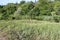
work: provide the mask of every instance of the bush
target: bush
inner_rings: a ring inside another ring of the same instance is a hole
[[[48,21],[53,21],[53,17],[51,16],[36,16],[35,19],[37,20]]]
[[[60,16],[56,15],[53,17],[53,18],[55,22],[59,22],[60,20]]]
[[[53,17],[51,16],[44,16],[44,19],[42,20],[47,21],[53,21]]]
[[[36,16],[35,19],[38,20],[43,20],[45,18],[42,16]]]

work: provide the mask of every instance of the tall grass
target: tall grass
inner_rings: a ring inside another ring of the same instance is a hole
[[[14,20],[12,21],[0,21],[0,32],[1,30],[0,34],[3,32],[8,33],[6,35],[7,39],[5,40],[60,40],[60,23],[50,22],[44,21],[30,20]],[[5,27],[5,28],[4,29],[4,27]],[[2,36],[2,35],[1,34],[1,36]]]

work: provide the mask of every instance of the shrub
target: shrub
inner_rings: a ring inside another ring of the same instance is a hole
[[[59,22],[60,20],[60,16],[56,15],[53,17],[53,18],[55,22]]]
[[[42,16],[36,16],[35,19],[38,20],[43,20],[45,18]]]
[[[47,21],[53,21],[53,17],[51,16],[44,16],[44,19],[42,20]]]

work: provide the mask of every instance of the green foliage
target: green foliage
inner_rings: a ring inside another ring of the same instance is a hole
[[[47,0],[39,0],[38,4],[39,2],[39,6],[38,6],[40,10],[41,15],[51,15],[51,5],[50,7],[51,3]]]
[[[41,22],[44,18],[44,16],[37,16],[36,15],[35,20],[41,20]]]
[[[28,2],[30,3],[26,3],[21,6],[22,10],[20,14],[23,15],[28,15],[28,12],[32,9],[34,8],[34,3],[32,2]]]
[[[34,2],[30,1],[30,2],[21,1],[19,4],[17,3],[14,4],[14,3],[9,3],[7,5],[2,6],[0,5],[0,13],[1,15],[0,15],[0,18],[1,20],[6,20],[7,19],[7,20],[9,19],[10,20],[10,19],[38,19],[39,20],[40,19],[48,21],[47,20],[52,20],[52,18],[54,18],[54,15],[60,15],[60,1],[51,1],[51,0],[39,0],[39,1],[37,1],[35,4]],[[42,17],[43,15],[44,17],[47,16],[46,18],[44,18]],[[55,14],[52,13],[52,12],[55,12]],[[48,17],[49,15],[50,17]],[[53,17],[52,17],[53,16]],[[51,17],[51,18],[50,18]]]
[[[53,17],[53,18],[55,22],[60,22],[60,16],[56,15]]]
[[[56,15],[60,15],[60,2],[55,2],[54,9],[56,13]]]
[[[17,6],[15,4],[11,3],[7,4],[9,5],[4,6],[2,11],[2,15],[1,19],[5,19],[3,20],[7,19],[8,20],[10,15],[14,15],[12,14],[17,10]]]
[[[13,14],[17,9],[17,5],[13,4],[14,3],[10,3],[7,5],[2,9],[6,10],[6,13],[11,14]]]
[[[1,14],[3,10],[3,6],[0,5],[0,12]]]
[[[21,5],[25,3],[25,1],[21,1],[19,5]]]
[[[38,7],[34,7],[34,8],[30,10],[29,14],[31,18],[35,18],[33,17],[38,16],[40,15],[40,11]]]

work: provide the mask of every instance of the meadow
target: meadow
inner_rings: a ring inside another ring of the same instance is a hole
[[[15,2],[17,3],[9,3],[9,2],[5,5],[0,5],[0,40],[60,40],[60,0],[39,0],[37,1],[35,0],[36,2],[31,1],[27,2],[25,0],[21,0],[20,3]],[[5,3],[4,0],[3,3]]]
[[[60,23],[50,22],[46,21],[42,21],[32,20],[15,20],[11,21],[13,20],[8,21],[0,20],[0,40],[60,40]]]

